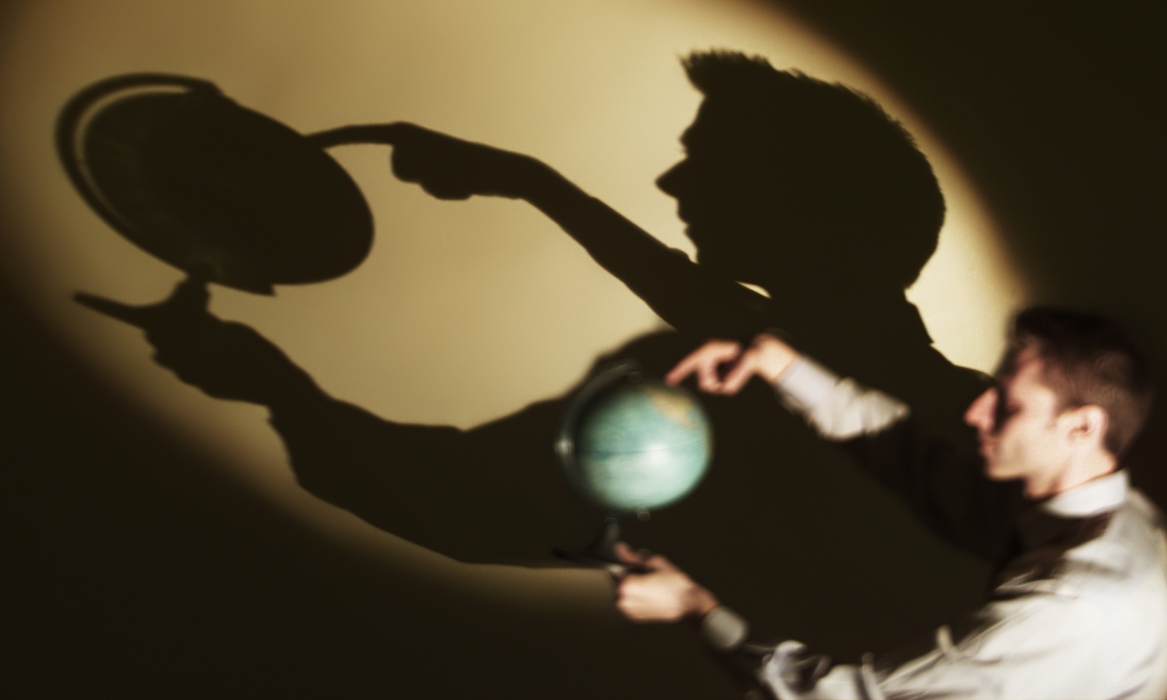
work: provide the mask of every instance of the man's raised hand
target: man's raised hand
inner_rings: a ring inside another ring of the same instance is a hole
[[[730,340],[710,340],[682,360],[666,376],[666,383],[676,385],[692,374],[697,374],[698,389],[708,393],[733,395],[739,392],[754,375],[758,376],[771,384],[776,383],[782,374],[799,355],[795,350],[773,335],[764,333],[757,336],[750,347],[743,352],[741,344]],[[733,363],[723,377],[721,371],[722,365]]]
[[[742,348],[740,342],[714,339],[709,341],[680,361],[665,377],[666,384],[674,385],[678,384],[691,375],[696,374],[698,387],[702,391],[709,393],[721,393],[724,382],[720,374],[720,366],[735,361],[741,356]]]

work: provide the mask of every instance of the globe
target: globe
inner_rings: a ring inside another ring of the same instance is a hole
[[[586,499],[606,510],[617,513],[642,512],[674,503],[692,491],[705,474],[712,454],[712,438],[710,424],[701,404],[685,390],[656,380],[642,379],[634,364],[625,363],[601,372],[577,394],[566,416],[557,446],[561,462],[573,487]]]

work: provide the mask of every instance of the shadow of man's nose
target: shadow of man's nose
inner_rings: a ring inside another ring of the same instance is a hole
[[[687,165],[683,159],[657,177],[655,183],[658,189],[666,194],[675,198],[682,192],[682,188],[684,172]]]

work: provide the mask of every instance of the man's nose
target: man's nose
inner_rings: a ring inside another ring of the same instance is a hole
[[[993,419],[998,395],[996,388],[989,388],[974,400],[965,412],[964,419],[967,424],[973,427],[991,430],[993,426]]]

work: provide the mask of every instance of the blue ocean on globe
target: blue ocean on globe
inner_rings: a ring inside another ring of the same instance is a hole
[[[620,512],[637,512],[665,506],[679,500],[695,488],[706,472],[712,453],[711,427],[702,407],[687,391],[657,381],[648,380],[617,385],[591,399],[580,414],[574,433],[571,459],[564,462],[573,485],[585,496],[603,508]]]

